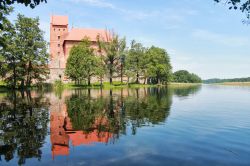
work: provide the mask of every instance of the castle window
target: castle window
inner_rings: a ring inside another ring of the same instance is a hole
[[[65,29],[62,30],[65,31]]]
[[[58,30],[60,31],[60,27]]]
[[[60,47],[60,44],[58,44],[58,47]]]
[[[54,30],[55,32],[55,27]]]
[[[56,53],[59,55],[57,56],[60,56],[60,52]]]
[[[58,40],[60,40],[60,36],[58,36]]]

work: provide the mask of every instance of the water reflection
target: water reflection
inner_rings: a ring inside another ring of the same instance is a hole
[[[5,160],[9,161],[13,159],[15,154],[17,155],[16,158],[18,158],[18,164],[25,164],[25,160],[28,158],[36,158],[40,161],[42,154],[41,147],[43,146],[45,138],[47,134],[47,126],[49,121],[48,116],[48,100],[42,97],[42,95],[37,96],[37,95],[28,91],[29,92],[16,93],[12,93],[7,95],[3,101],[3,98],[0,107],[0,156],[2,160],[2,154]]]
[[[183,95],[178,89],[158,88],[126,89],[114,90],[65,90],[58,94],[53,92],[47,93],[29,92],[7,93],[5,97],[0,97],[1,104],[0,111],[0,159],[4,158],[5,161],[9,161],[14,158],[18,159],[18,164],[24,164],[27,158],[34,158],[41,159],[43,152],[41,149],[44,145],[46,136],[50,133],[51,152],[53,160],[57,156],[63,156],[70,155],[70,148],[82,145],[91,145],[100,143],[108,145],[117,143],[120,137],[127,135],[135,135],[141,127],[145,127],[159,125],[165,122],[170,113],[173,95],[184,96],[198,92],[199,88],[194,87],[187,89]],[[50,120],[50,125],[47,124]]]

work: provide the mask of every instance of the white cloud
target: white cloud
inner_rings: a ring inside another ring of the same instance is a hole
[[[92,6],[96,6],[98,7],[105,8],[116,9],[116,7],[111,3],[101,0],[71,0],[72,2],[79,3],[84,3],[88,4]]]
[[[192,33],[193,37],[203,40],[204,40],[215,43],[220,44],[226,45],[229,46],[244,46],[249,45],[250,41],[247,37],[237,36],[232,36],[220,34],[212,32],[205,30],[197,29],[199,30],[196,30]]]

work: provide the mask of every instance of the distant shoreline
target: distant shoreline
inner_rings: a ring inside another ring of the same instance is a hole
[[[233,86],[250,86],[250,82],[224,82],[220,83],[212,83],[208,85],[220,85]]]

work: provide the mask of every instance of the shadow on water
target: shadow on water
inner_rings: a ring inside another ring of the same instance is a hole
[[[43,153],[41,149],[44,145],[47,134],[50,133],[51,150],[52,157],[59,156],[69,155],[70,145],[76,146],[93,144],[97,143],[112,144],[116,143],[120,138],[129,134],[135,135],[140,128],[145,127],[151,127],[164,123],[169,115],[172,102],[173,95],[182,96],[187,96],[198,92],[200,88],[195,87],[187,89],[152,88],[130,89],[108,90],[66,90],[59,92],[49,92],[43,93],[34,91],[7,93],[4,95],[0,95],[0,159],[0,164],[3,157],[6,162],[16,158],[19,164],[25,164],[25,160],[29,158],[34,158],[41,159]],[[50,132],[48,131],[50,126]]]

